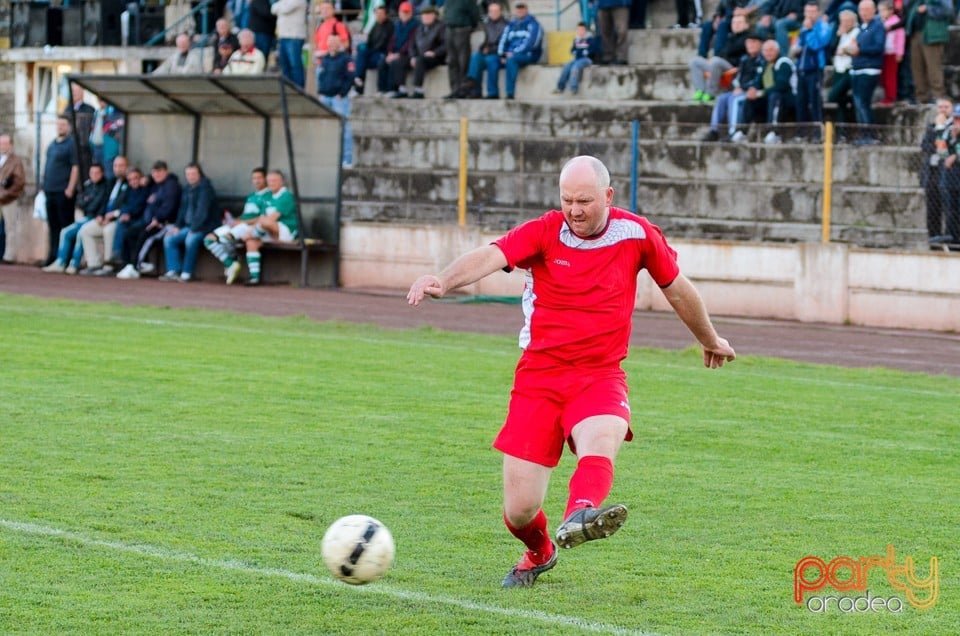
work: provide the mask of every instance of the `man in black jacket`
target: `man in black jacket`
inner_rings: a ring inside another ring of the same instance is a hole
[[[358,95],[363,95],[367,69],[376,69],[385,58],[388,52],[388,47],[394,32],[394,24],[390,19],[385,5],[378,5],[374,11],[375,23],[368,35],[366,41],[358,45],[355,63],[356,67],[354,82],[355,89]]]
[[[276,16],[271,13],[271,0],[250,0],[248,9],[249,13],[247,26],[255,35],[255,47],[263,53],[265,59],[268,58],[276,42]]]
[[[445,0],[443,21],[446,26],[447,58],[450,92],[445,98],[452,99],[462,95],[462,85],[467,75],[470,58],[470,44],[471,34],[479,24],[480,18],[479,9],[476,0]]]

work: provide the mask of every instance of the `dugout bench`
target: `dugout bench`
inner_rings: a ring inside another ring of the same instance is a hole
[[[215,187],[221,207],[236,209],[251,191],[250,171],[257,166],[280,170],[286,177],[286,186],[296,198],[300,225],[299,237],[295,242],[264,245],[263,282],[295,282],[303,286],[334,287],[339,282],[339,260],[343,126],[341,117],[277,73],[254,76],[190,75],[67,75],[68,83],[77,84],[110,104],[124,114],[125,122],[121,151],[131,163],[147,173],[155,160],[165,160],[181,181],[183,168],[190,162],[197,162]],[[198,258],[198,279],[215,280],[223,271]]]

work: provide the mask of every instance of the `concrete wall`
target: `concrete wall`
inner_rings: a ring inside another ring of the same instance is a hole
[[[944,252],[876,251],[853,248],[846,245],[813,243],[785,244],[676,240],[671,243],[678,250],[682,271],[696,283],[712,314],[831,323],[849,323],[872,326],[949,331],[960,331],[960,258]],[[383,288],[403,290],[420,274],[438,271],[462,253],[500,236],[472,227],[362,223],[346,223],[342,231],[341,285],[350,288]],[[464,290],[469,294],[494,295],[520,295],[523,284],[522,272],[498,273]],[[670,308],[646,273],[640,273],[636,308],[662,310]]]

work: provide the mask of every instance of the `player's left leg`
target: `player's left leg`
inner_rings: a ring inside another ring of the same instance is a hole
[[[612,487],[614,474],[614,461],[621,445],[629,432],[628,420],[615,415],[599,415],[586,418],[573,427],[570,436],[578,457],[578,464],[569,482],[569,496],[563,523],[559,527],[556,534],[557,543],[564,548],[575,547],[587,541],[608,537],[617,531],[626,520],[627,508],[619,504],[601,507]]]

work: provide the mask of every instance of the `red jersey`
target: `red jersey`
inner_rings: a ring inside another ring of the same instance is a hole
[[[526,323],[520,333],[520,346],[531,363],[542,354],[549,356],[544,365],[559,363],[600,368],[618,364],[627,354],[639,270],[646,269],[658,286],[667,287],[679,274],[675,252],[667,243],[660,229],[645,218],[611,206],[608,221],[603,233],[586,239],[576,236],[566,224],[562,212],[554,210],[515,228],[493,243],[503,251],[511,269],[517,267],[528,270],[522,299]]]

